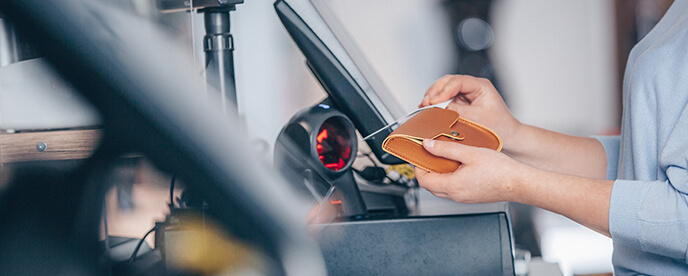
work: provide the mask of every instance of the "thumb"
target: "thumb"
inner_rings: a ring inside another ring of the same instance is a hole
[[[475,152],[476,148],[458,143],[454,142],[441,141],[430,139],[424,139],[423,144],[424,148],[429,152],[434,155],[461,162],[462,163],[471,163],[475,158],[477,153]]]

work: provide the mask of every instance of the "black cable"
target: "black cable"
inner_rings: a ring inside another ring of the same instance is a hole
[[[361,152],[362,155],[367,157],[371,162],[375,168],[380,168],[380,167],[375,160],[371,157],[372,152]],[[392,183],[396,185],[403,186],[407,186],[405,185],[404,185],[397,180],[392,179],[388,174],[387,175],[386,173],[384,178],[388,179]],[[361,172],[363,172],[355,169],[353,170],[360,174],[358,175],[362,175]]]
[[[155,226],[149,230],[138,243],[133,252],[129,260],[129,265],[131,265],[136,257],[137,254],[140,248],[148,235],[156,230],[157,227]]]
[[[176,180],[176,176],[172,176],[171,182],[170,185],[170,203],[169,207],[171,212],[174,207],[174,188]]]

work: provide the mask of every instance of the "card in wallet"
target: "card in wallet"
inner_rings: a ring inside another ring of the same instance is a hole
[[[451,141],[471,146],[482,147],[500,151],[502,147],[501,139],[492,131],[485,127],[469,120],[462,118],[457,112],[448,109],[434,108],[428,108],[420,112],[401,125],[395,130],[383,141],[382,149],[387,152],[427,171],[439,173],[448,173],[453,172],[459,167],[460,163],[456,161],[432,155],[424,149],[422,143],[423,139],[433,139],[443,141]]]

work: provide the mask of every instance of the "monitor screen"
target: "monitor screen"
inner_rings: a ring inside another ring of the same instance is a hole
[[[306,58],[308,66],[328,94],[331,103],[350,118],[362,136],[366,136],[404,116],[405,112],[383,84],[326,4],[320,0],[278,0],[275,4],[275,8],[283,24]],[[388,154],[381,149],[382,141],[394,130],[390,128],[377,134],[366,141],[377,158],[383,163],[394,164],[404,162]]]

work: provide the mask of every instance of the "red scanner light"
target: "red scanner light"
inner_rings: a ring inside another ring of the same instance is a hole
[[[316,137],[316,149],[319,159],[326,168],[333,171],[338,171],[344,168],[351,157],[352,145],[353,142],[349,136],[347,130],[342,126],[340,122],[331,118],[323,123]]]

